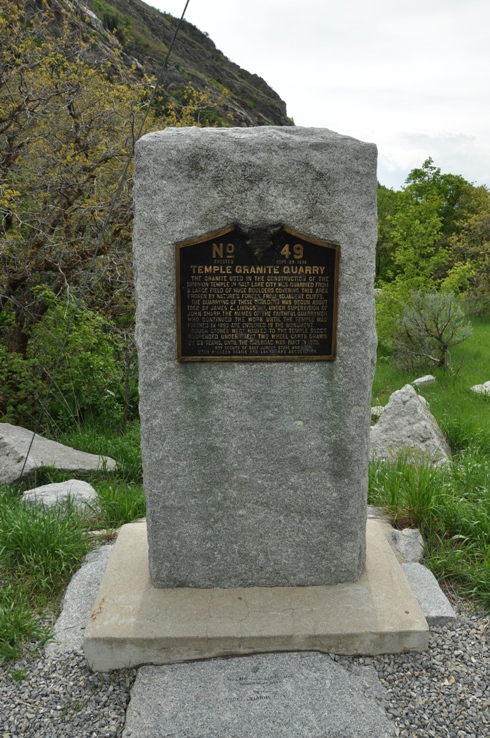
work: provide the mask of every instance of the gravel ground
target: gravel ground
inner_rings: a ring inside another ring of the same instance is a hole
[[[12,666],[9,672],[3,668],[0,672],[0,738],[100,738],[120,736],[124,727],[126,707],[129,701],[130,690],[136,675],[136,670],[123,670],[109,674],[93,673],[87,668],[83,654],[78,652],[53,658],[42,657],[25,659]]]
[[[467,603],[452,597],[451,603],[458,614],[458,620],[451,626],[432,628],[428,651],[423,653],[388,655],[372,658],[355,658],[333,657],[348,670],[369,666],[375,670],[384,689],[383,707],[395,722],[396,735],[403,738],[490,738],[490,648],[489,637],[490,617],[475,612]]]
[[[402,738],[490,738],[490,647],[488,637],[490,617],[473,612],[466,603],[453,599],[452,603],[461,618],[452,625],[433,629],[428,652],[420,654],[390,655],[373,658],[334,657],[336,661],[353,673],[377,674],[384,689],[383,706],[394,722],[396,735]],[[0,672],[0,738],[101,738],[121,736],[131,687],[137,670],[124,670],[108,674],[95,674],[89,671],[80,651],[54,658],[40,655],[31,656]],[[373,695],[380,700],[379,690],[373,689]]]

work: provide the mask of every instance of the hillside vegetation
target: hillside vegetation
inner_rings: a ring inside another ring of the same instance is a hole
[[[132,216],[132,167],[122,176],[137,135],[169,126],[210,125],[288,124],[284,104],[265,82],[228,61],[207,37],[191,25],[183,23],[165,80],[154,97],[155,73],[167,52],[178,21],[135,0],[113,4],[98,0],[92,4],[100,18],[74,0],[4,0],[0,14],[0,419],[33,427],[41,405],[45,406],[43,425],[46,431],[96,417],[122,424],[136,412],[137,395],[134,346],[132,338],[134,306],[131,248]],[[64,340],[64,353],[53,383],[54,369]]]
[[[409,173],[404,187],[397,191],[380,186],[378,192],[379,236],[377,251],[377,327],[382,349],[405,366],[444,366],[450,363],[450,348],[464,341],[469,334],[465,321],[465,314],[485,314],[490,306],[490,193],[485,186],[476,187],[459,175],[445,174],[429,159]]]
[[[292,121],[286,115],[286,105],[262,78],[239,67],[218,50],[209,36],[198,29],[192,24],[184,21],[178,34],[164,82],[165,89],[178,98],[179,92],[189,84],[199,91],[209,91],[212,101],[217,103],[217,112],[213,115],[209,114],[210,119],[231,121],[232,125],[239,126],[264,125],[291,125]],[[121,45],[123,53],[131,59],[136,59],[147,73],[157,74],[165,57],[175,32],[178,20],[168,13],[161,12],[139,0],[86,0],[86,5],[95,13],[105,29],[113,33]],[[222,92],[226,90],[226,99],[222,99]],[[82,6],[81,16],[87,18]]]

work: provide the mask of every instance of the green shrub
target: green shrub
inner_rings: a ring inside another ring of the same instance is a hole
[[[38,373],[38,368],[36,360],[32,358],[27,359],[14,352],[8,352],[5,346],[0,343],[0,422],[4,422],[16,424],[22,424],[32,427],[39,410],[38,402],[43,393],[44,384]]]
[[[59,427],[68,427],[95,417],[109,423],[120,423],[122,416],[122,406],[118,400],[118,388],[123,384],[123,368],[117,360],[117,336],[109,332],[110,326],[102,317],[84,308],[77,309],[70,303],[56,301],[49,307],[42,320],[33,327],[28,344],[27,357],[38,372],[46,387],[52,388],[44,403],[49,419]]]
[[[395,361],[401,366],[406,368],[429,367],[446,367],[451,362],[449,349],[465,341],[471,334],[471,327],[460,302],[454,293],[424,292],[417,291],[411,294],[410,301],[404,306],[400,321],[395,329],[393,350]]]
[[[58,299],[48,290],[43,289],[41,296],[46,308],[45,313],[29,332],[24,355],[8,350],[9,316],[6,310],[0,313],[0,331],[4,340],[0,345],[0,420],[33,428],[41,415],[41,429],[56,432],[94,420],[116,427],[137,416],[138,397],[136,353],[132,336],[124,330],[120,330],[95,312]]]

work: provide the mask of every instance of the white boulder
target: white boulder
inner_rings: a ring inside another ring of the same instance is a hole
[[[94,488],[88,483],[80,480],[73,479],[64,482],[47,484],[25,491],[22,496],[23,502],[38,504],[42,504],[48,507],[51,507],[57,504],[66,504],[70,498],[76,505],[80,507],[97,499],[97,494]]]
[[[0,484],[9,484],[28,474],[34,470],[43,466],[50,466],[65,471],[93,471],[105,468],[111,470],[115,468],[116,462],[110,457],[96,455],[76,450],[53,441],[24,428],[6,423],[0,423]],[[29,450],[33,435],[34,439]]]
[[[490,381],[487,381],[486,383],[474,385],[471,389],[472,391],[477,393],[490,395]]]
[[[418,378],[413,381],[412,384],[413,385],[418,388],[434,383],[437,379],[432,375],[425,375],[423,376]]]
[[[393,393],[381,416],[376,425],[372,426],[370,431],[371,451],[371,458],[392,458],[401,452],[409,454],[413,459],[428,460],[436,466],[447,462],[450,456],[450,450],[446,440],[435,419],[428,409],[427,405],[411,385],[407,384],[400,390]]]

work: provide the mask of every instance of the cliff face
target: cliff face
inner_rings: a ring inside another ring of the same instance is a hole
[[[198,90],[209,90],[213,100],[219,100],[224,90],[229,90],[225,100],[219,104],[219,114],[226,123],[237,126],[268,125],[292,125],[292,121],[287,116],[285,103],[260,76],[251,74],[232,62],[218,49],[210,38],[191,24],[183,21],[171,55],[170,62],[164,81],[165,88],[173,96],[190,83]],[[150,7],[140,0],[84,0],[84,4],[76,0],[72,0],[85,22],[100,35],[103,43],[110,44],[112,40],[108,34],[112,33],[119,41],[129,60],[135,60],[147,72],[158,74],[174,35],[179,20],[171,15]]]

